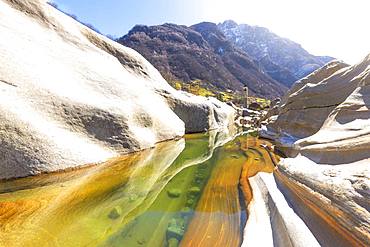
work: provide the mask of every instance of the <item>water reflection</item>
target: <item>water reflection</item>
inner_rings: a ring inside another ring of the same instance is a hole
[[[185,168],[204,163],[211,158],[215,148],[222,145],[233,138],[233,134],[212,132],[208,134],[191,135],[184,139],[158,144],[156,148],[125,156],[95,167],[85,168],[77,171],[22,179],[0,183],[0,246],[90,246],[105,245],[114,239],[116,235],[127,229],[151,208],[161,210],[160,198],[169,193],[176,197],[176,191],[171,192],[170,186],[174,184],[189,185],[173,178],[184,170],[192,177],[201,172],[194,168],[187,171]],[[163,223],[163,227],[167,229],[168,224]],[[197,200],[194,196],[194,206]],[[188,181],[195,182],[194,178]],[[205,186],[199,183],[199,187]]]

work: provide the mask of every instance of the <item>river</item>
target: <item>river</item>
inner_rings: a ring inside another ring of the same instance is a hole
[[[245,209],[252,197],[248,178],[261,171],[273,172],[273,159],[279,158],[260,146],[270,144],[251,135],[210,132],[210,133],[188,135],[179,140],[159,143],[155,148],[109,160],[105,163],[76,170],[0,182],[0,246],[133,246],[203,246],[240,246],[243,239],[243,230],[247,217]]]

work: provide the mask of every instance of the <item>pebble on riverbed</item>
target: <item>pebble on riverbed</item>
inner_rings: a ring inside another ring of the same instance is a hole
[[[174,238],[178,240],[181,240],[183,236],[184,232],[185,224],[185,220],[182,218],[172,218],[168,226],[166,234],[167,238],[167,239],[172,240],[170,239]]]
[[[137,243],[140,245],[144,245],[146,243],[145,239],[139,239],[141,240],[137,240]]]
[[[181,190],[177,189],[171,189],[167,191],[168,196],[171,198],[176,198],[180,196],[181,194]]]
[[[200,192],[200,188],[195,186],[193,187],[191,187],[188,191],[190,195],[198,195]]]
[[[109,218],[113,220],[119,218],[121,216],[122,212],[121,208],[118,206],[117,206],[113,208],[110,212],[108,216]]]
[[[179,240],[176,239],[176,238],[172,238],[168,240],[168,247],[175,247],[179,246]]]
[[[181,216],[185,217],[189,215],[192,211],[193,210],[189,207],[184,207],[181,211]]]
[[[192,207],[195,201],[193,200],[195,199],[189,199],[187,200],[185,205],[188,207]]]

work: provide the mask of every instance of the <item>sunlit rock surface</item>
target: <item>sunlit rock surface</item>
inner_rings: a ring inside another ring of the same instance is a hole
[[[296,197],[315,211],[326,224],[332,226],[338,237],[341,236],[345,240],[337,242],[336,246],[366,246],[370,241],[370,76],[370,54],[364,60],[353,66],[348,66],[334,62],[315,72],[296,84],[288,95],[279,106],[279,115],[272,118],[270,124],[262,131],[262,135],[275,139],[278,147],[289,156],[279,162],[277,174],[281,181],[291,192]],[[325,229],[325,224],[316,225],[311,224],[311,228],[320,243],[324,245],[336,240],[334,236],[331,241],[327,235],[312,228]],[[305,222],[309,225],[310,219],[306,217]]]
[[[234,111],[230,107],[215,100],[192,96],[172,89],[153,66],[135,51],[120,45],[96,33],[55,9],[43,1],[31,0],[0,0],[0,31],[2,35],[0,42],[0,169],[0,179],[18,177],[65,169],[87,164],[102,162],[121,153],[131,152],[151,147],[157,142],[182,136],[186,132],[197,132],[229,125],[233,122]]]
[[[335,61],[330,63],[299,81],[296,82],[284,98],[278,107],[278,118],[269,124],[268,129],[275,133],[279,133],[280,138],[290,137],[295,139],[309,136],[316,132],[320,128],[330,112],[348,96],[353,90],[356,83],[349,83],[348,76],[344,76],[345,70],[342,69],[348,65],[338,61]],[[340,88],[343,90],[338,90]]]
[[[242,247],[251,246],[319,246],[316,239],[297,213],[294,212],[278,188],[277,183],[273,174],[274,168],[274,164],[278,163],[279,157],[271,152],[271,145],[267,140],[254,139],[250,138],[242,147],[246,152],[247,160],[243,166],[243,170],[240,179],[241,188],[244,195],[248,211],[247,216],[248,218],[244,230],[244,234],[242,243]]]
[[[248,208],[250,215],[244,230],[244,241],[241,247],[268,246],[308,246],[312,247],[316,246],[320,246],[316,239],[303,221],[293,210],[285,199],[283,195],[277,187],[276,182],[272,174],[264,173],[260,173],[249,179],[253,193],[253,199]],[[264,237],[261,237],[262,232]]]

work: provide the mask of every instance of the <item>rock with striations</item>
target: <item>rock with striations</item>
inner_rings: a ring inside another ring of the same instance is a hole
[[[291,138],[293,141],[297,139],[309,136],[317,132],[324,122],[331,111],[345,99],[355,87],[357,83],[350,83],[347,76],[341,79],[342,75],[348,70],[342,70],[350,66],[339,61],[334,61],[314,72],[308,76],[296,82],[289,91],[278,106],[278,118],[267,127],[275,133],[279,133],[279,138]],[[342,88],[342,90],[337,89]]]
[[[188,83],[194,80],[201,80],[208,88],[212,89],[225,91],[229,90],[236,91],[242,91],[244,86],[248,86],[250,94],[272,98],[279,96],[286,92],[287,88],[262,71],[250,57],[243,51],[234,46],[219,29],[215,23],[203,22],[190,27],[172,24],[166,24],[155,26],[149,26],[137,25],[126,35],[118,39],[119,43],[132,48],[139,52],[155,66],[166,79],[173,81],[177,80]]]
[[[334,62],[315,72],[293,86],[292,90],[282,102],[279,109],[279,115],[270,123],[262,134],[276,140],[278,145],[289,156],[279,163],[277,173],[285,185],[315,211],[328,224],[334,227],[339,235],[345,238],[347,245],[356,246],[366,246],[370,241],[370,54],[358,64],[351,66],[338,62]],[[323,233],[325,226],[321,225],[311,225],[316,236],[323,245],[334,243]],[[306,218],[306,223],[310,226],[310,220]]]
[[[176,138],[187,132],[195,132],[224,127],[234,122],[234,109],[214,99],[208,99],[187,94],[172,89],[153,66],[138,53],[100,35],[57,10],[45,2],[36,0],[0,0],[0,31],[3,35],[0,44],[0,179],[5,179],[32,175],[101,162],[118,155],[151,147],[157,142]]]
[[[252,58],[260,64],[262,70],[276,80],[289,87],[296,81],[307,75],[334,59],[332,57],[324,56],[315,56],[309,53],[298,44],[288,39],[279,36],[273,33],[266,28],[244,24],[238,25],[235,21],[228,20],[218,25],[219,28],[232,43],[244,51]]]

